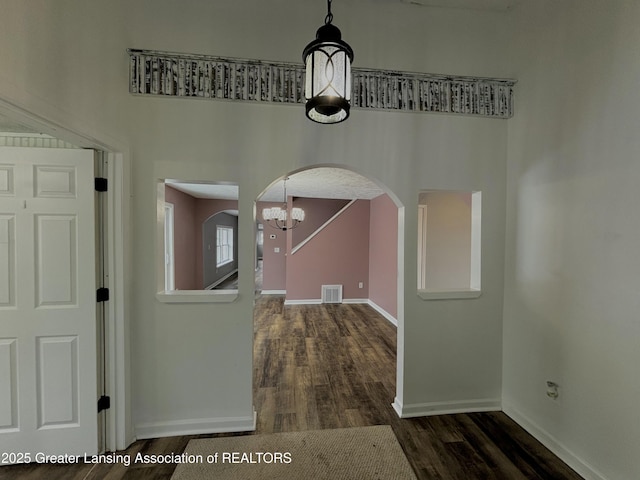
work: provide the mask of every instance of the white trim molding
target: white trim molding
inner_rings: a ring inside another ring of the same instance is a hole
[[[461,299],[469,299],[478,298],[482,295],[482,291],[478,289],[470,288],[467,289],[461,288],[460,289],[444,290],[426,290],[420,289],[417,293],[420,298],[424,300],[438,300]]]
[[[295,254],[295,253],[323,230],[337,218],[345,211],[357,201],[354,199],[348,203],[344,206],[329,219],[295,247],[293,247],[291,251],[291,255]]]
[[[410,418],[439,415],[461,413],[470,413],[496,411],[501,411],[501,399],[497,398],[458,400],[439,402],[432,402],[412,404],[404,404],[396,397],[392,406],[400,418]]]
[[[257,415],[255,411],[252,416],[240,417],[227,417],[188,419],[178,421],[156,422],[136,425],[135,431],[137,439],[144,439],[175,436],[221,433],[244,432],[255,431]]]
[[[291,300],[285,299],[284,304],[285,305],[315,305],[322,304],[322,300],[319,298],[317,299],[297,299]]]
[[[396,327],[398,326],[398,322],[396,318],[388,312],[371,300],[369,300],[371,299],[367,300],[368,305],[370,306],[385,318]]]
[[[238,297],[238,290],[234,289],[222,290],[183,290],[161,291],[156,293],[156,299],[162,303],[233,303]]]
[[[351,298],[349,299],[343,299],[342,304],[360,304],[369,305],[392,324],[397,327],[398,323],[395,317],[371,300],[366,298]],[[323,304],[322,299],[318,298],[319,299],[303,299],[285,300],[284,305],[314,305]]]
[[[58,139],[46,134],[29,133],[0,132],[0,146],[26,147],[35,148],[52,148],[77,149],[81,147],[79,147],[63,140]]]
[[[606,477],[589,464],[566,447],[558,440],[511,405],[505,404],[503,407],[503,412],[544,445],[548,449],[562,460],[586,480],[606,480]]]
[[[236,101],[266,102],[282,104],[304,104],[304,89],[305,67],[301,64],[248,59],[228,58],[205,55],[134,49],[127,49],[130,57],[129,80],[130,94],[231,100]],[[352,108],[470,115],[505,119],[514,116],[513,87],[517,81],[511,79],[489,78],[352,68]]]

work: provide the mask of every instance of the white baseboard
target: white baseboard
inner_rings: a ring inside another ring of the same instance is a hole
[[[230,272],[214,282],[205,288],[204,290],[210,290],[214,288],[219,285],[232,276],[238,273],[238,269],[236,267],[236,269]]]
[[[388,312],[374,302],[369,299],[367,302],[371,307],[379,313],[396,327],[398,326],[398,322],[396,318]]]
[[[396,398],[392,406],[401,418],[408,418],[439,415],[461,413],[470,413],[494,411],[501,411],[501,399],[477,399],[442,402],[434,402],[414,404],[403,404]]]
[[[286,294],[286,290],[261,290],[260,293],[264,295],[284,295]]]
[[[395,410],[398,416],[398,417],[402,418],[402,402],[396,397],[395,396],[394,401],[392,404],[393,409]]]
[[[255,410],[252,416],[244,417],[227,417],[195,419],[188,419],[176,421],[148,423],[136,425],[135,429],[136,439],[142,439],[188,435],[193,435],[215,433],[224,433],[254,431],[256,427],[256,414]]]
[[[321,299],[307,299],[289,300],[285,299],[284,304],[285,305],[315,305],[320,304],[322,303]]]
[[[553,453],[562,460],[579,474],[586,480],[606,480],[606,477],[600,473],[593,467],[572,452],[559,441],[545,430],[541,428],[534,422],[524,415],[511,405],[503,405],[503,412],[518,424],[539,441]]]
[[[370,306],[379,313],[386,319],[392,323],[393,325],[397,327],[397,319],[390,314],[379,306],[374,302],[369,299],[365,298],[353,298],[349,299],[343,299],[342,304],[366,304]],[[298,300],[285,300],[284,305],[313,305],[322,304],[322,299],[302,299]]]
[[[342,303],[347,304],[368,304],[369,302],[370,301],[366,298],[356,298],[346,299],[347,298],[343,299]]]

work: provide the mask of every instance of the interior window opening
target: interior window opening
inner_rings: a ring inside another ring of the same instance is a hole
[[[419,295],[425,299],[458,298],[471,298],[479,296],[481,292],[481,192],[438,190],[420,191],[418,205],[418,272],[417,285]]]

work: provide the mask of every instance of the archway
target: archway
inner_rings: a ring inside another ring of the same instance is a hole
[[[254,307],[254,347],[254,400],[258,418],[258,431],[263,432],[260,420],[261,408],[273,409],[276,404],[280,410],[276,415],[276,422],[291,417],[296,406],[287,404],[311,393],[302,389],[292,389],[291,398],[279,398],[290,382],[318,382],[316,377],[326,375],[313,369],[312,360],[332,361],[330,351],[314,350],[313,341],[329,341],[329,331],[317,333],[325,327],[342,331],[342,338],[332,339],[338,343],[356,341],[348,338],[354,329],[367,328],[363,322],[352,327],[339,317],[348,309],[357,316],[376,317],[394,329],[396,343],[394,352],[395,376],[393,380],[396,398],[401,400],[404,340],[403,300],[404,296],[403,270],[404,226],[404,207],[395,194],[378,181],[343,165],[322,164],[293,171],[271,183],[256,199],[256,225],[262,221],[262,208],[276,206],[298,207],[305,209],[305,220],[297,228],[282,230],[264,225],[263,266],[263,288]],[[264,308],[268,315],[290,316],[291,322],[269,329],[274,330],[292,329],[290,335],[307,335],[304,341],[279,338],[266,338],[261,331],[265,324]],[[341,291],[337,302],[346,307],[335,306],[335,298],[324,295],[325,287],[339,286]],[[277,381],[271,376],[277,368],[288,377]],[[300,376],[296,378],[289,368],[293,361],[299,368]],[[331,424],[306,424],[297,419],[301,426],[325,428]],[[287,198],[283,198],[283,179],[287,179]],[[353,359],[344,357],[340,361],[355,365]],[[313,335],[319,335],[322,340],[313,340]],[[343,378],[332,383],[344,383],[344,372]]]

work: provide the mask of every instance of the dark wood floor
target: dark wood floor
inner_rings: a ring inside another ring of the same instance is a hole
[[[448,480],[502,479],[577,480],[582,478],[501,412],[449,415],[410,419],[399,419],[391,406],[395,393],[396,328],[367,305],[348,305],[283,306],[282,297],[262,296],[257,299],[255,320],[254,401],[258,414],[257,433],[265,433],[390,424],[419,479]],[[26,465],[0,468],[0,479],[127,479],[170,479],[175,465],[98,465],[70,466]],[[157,454],[182,452],[190,439],[208,437],[201,435],[138,441],[125,452],[133,456],[138,452]]]

